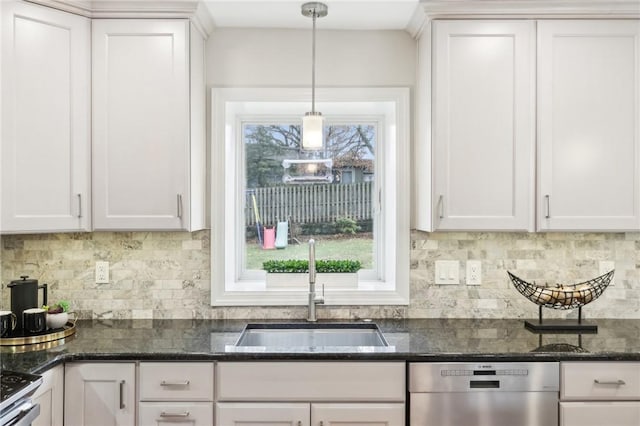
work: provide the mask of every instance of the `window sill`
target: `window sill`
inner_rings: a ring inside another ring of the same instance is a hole
[[[264,281],[242,281],[232,284],[234,289],[212,294],[212,306],[284,306],[307,305],[308,301],[308,289],[302,289],[291,290],[278,288],[266,290]],[[358,281],[358,289],[338,289],[330,291],[325,291],[325,306],[362,305],[409,305],[409,298],[397,291],[395,283],[375,281]],[[317,282],[317,291],[322,292],[321,283]]]

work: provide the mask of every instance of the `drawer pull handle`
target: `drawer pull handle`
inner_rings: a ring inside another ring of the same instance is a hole
[[[162,412],[160,413],[160,417],[181,417],[179,418],[189,417],[190,413],[185,411],[186,412],[176,413],[166,412]]]
[[[119,384],[119,408],[121,409],[125,409],[126,407],[124,401],[124,390],[125,380],[121,380]]]
[[[545,195],[546,207],[546,209],[545,218],[548,219],[550,218],[550,195]]]
[[[162,386],[188,386],[190,383],[189,379],[181,382],[171,382],[163,381],[159,384]]]
[[[182,196],[181,194],[177,194],[177,218],[182,218]]]
[[[623,380],[617,380],[609,381],[594,379],[594,383],[596,384],[603,385],[614,385],[619,386],[624,385],[627,383]]]

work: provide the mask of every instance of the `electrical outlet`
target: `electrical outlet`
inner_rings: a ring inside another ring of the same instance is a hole
[[[481,261],[477,260],[468,260],[466,263],[466,281],[467,285],[482,285]]]
[[[435,261],[435,284],[460,284],[459,275],[460,261]]]
[[[600,261],[599,264],[599,275],[602,275],[607,273],[610,271],[615,269],[615,262],[613,261]],[[614,276],[611,281],[610,284],[611,285],[615,284],[615,273]]]
[[[109,283],[109,262],[105,261],[98,261],[96,263],[95,278],[95,282],[99,284],[104,284]]]

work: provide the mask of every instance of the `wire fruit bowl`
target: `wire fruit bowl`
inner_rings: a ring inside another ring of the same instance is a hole
[[[604,291],[610,283],[614,274],[614,269],[602,275],[582,283],[572,284],[557,284],[554,286],[542,286],[524,281],[508,271],[507,272],[514,286],[521,294],[534,303],[540,306],[555,309],[571,309],[580,308],[598,298]]]

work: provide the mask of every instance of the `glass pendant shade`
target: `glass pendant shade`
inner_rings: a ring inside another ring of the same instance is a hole
[[[323,133],[324,125],[324,119],[321,113],[317,112],[312,113],[308,113],[303,117],[302,134],[302,149],[307,150],[317,150],[322,149],[324,137]]]

